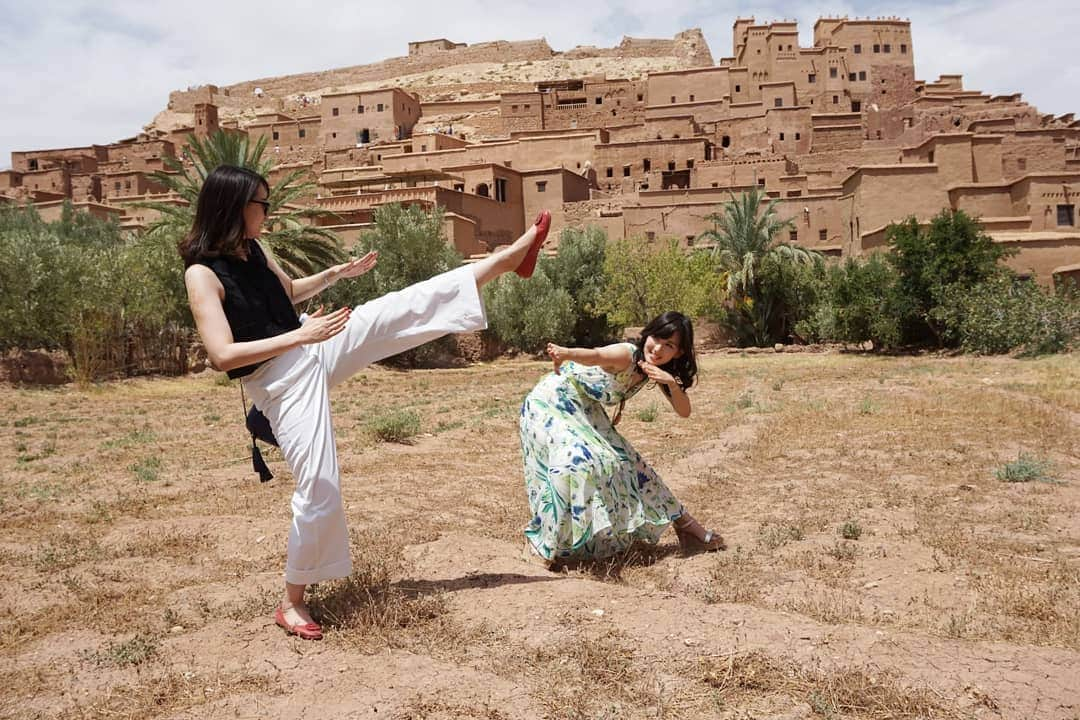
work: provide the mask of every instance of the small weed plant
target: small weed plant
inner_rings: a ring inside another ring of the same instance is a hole
[[[1020,453],[1015,461],[1010,462],[997,469],[995,475],[998,480],[1013,483],[1020,483],[1036,481],[1041,482],[1055,482],[1049,474],[1050,464],[1049,462],[1026,453]]]
[[[367,429],[377,439],[384,442],[408,443],[410,439],[420,432],[420,415],[413,410],[393,410],[374,416],[367,421]]]

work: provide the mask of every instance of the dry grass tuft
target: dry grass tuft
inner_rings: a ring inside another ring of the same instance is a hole
[[[143,720],[197,707],[231,695],[254,693],[277,695],[283,694],[287,690],[265,676],[247,672],[227,673],[212,669],[208,671],[179,671],[166,665],[140,674],[139,678],[135,683],[114,685],[104,695],[83,704],[79,701],[64,715],[71,720]]]
[[[390,716],[390,720],[509,720],[511,716],[485,702],[481,706],[474,703],[459,703],[435,698],[417,697],[411,699],[398,709]]]
[[[552,716],[572,720],[598,718],[617,718],[639,713],[655,701],[655,677],[652,672],[643,673],[636,664],[634,643],[614,630],[598,631],[579,628],[579,632],[560,638],[552,638],[542,646],[522,649],[522,660],[526,667],[526,675],[534,685],[532,694]]]
[[[761,523],[758,530],[758,545],[767,550],[773,550],[791,543],[800,541],[805,538],[805,529],[802,522],[777,522],[767,521]]]
[[[944,704],[939,696],[925,689],[904,687],[893,673],[860,668],[828,671],[803,667],[778,659],[760,651],[735,652],[724,658],[702,660],[699,667],[699,681],[714,689],[722,701],[737,701],[748,696],[768,694],[780,694],[806,703],[815,714],[828,718],[839,717],[856,717],[871,720],[924,720],[928,718],[965,717],[957,708]]]
[[[199,555],[212,547],[211,539],[204,534],[191,531],[168,530],[163,532],[142,531],[114,553],[119,557],[129,556],[140,557],[162,557],[196,563]]]
[[[1063,560],[1046,563],[1021,558],[1013,561],[1005,560],[999,562],[993,573],[980,573],[973,575],[971,585],[977,599],[977,609],[985,616],[981,622],[990,631],[982,633],[991,637],[998,636],[1012,641],[1068,647],[1080,650],[1080,567]]]
[[[370,650],[376,650],[386,647],[406,647],[418,641],[418,634],[448,612],[448,601],[443,593],[408,592],[394,582],[403,567],[401,547],[396,536],[384,531],[366,533],[352,532],[353,573],[347,578],[315,586],[308,600],[313,617],[327,629],[339,631],[339,637],[349,643]]]
[[[802,614],[822,622],[832,624],[859,623],[865,619],[858,596],[851,592],[840,589],[826,588],[816,588],[811,591],[808,587],[807,591],[788,599],[784,605],[785,609]]]
[[[29,564],[37,570],[44,572],[52,572],[68,569],[102,554],[96,538],[88,534],[62,533],[54,539],[40,545],[33,552]]]
[[[700,598],[709,603],[753,603],[759,601],[762,590],[762,581],[760,570],[755,563],[753,554],[746,552],[740,547],[736,547],[734,552],[718,554],[709,569],[707,578],[699,591]]]

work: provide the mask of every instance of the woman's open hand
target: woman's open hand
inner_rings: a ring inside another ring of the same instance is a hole
[[[549,342],[546,347],[546,352],[552,360],[554,365],[554,372],[558,375],[562,363],[567,359],[568,348],[563,347]]]
[[[342,264],[336,265],[330,268],[328,277],[329,281],[327,285],[331,285],[338,280],[345,278],[354,278],[364,274],[374,268],[377,262],[377,251],[370,251],[363,256]]]
[[[350,317],[351,307],[343,307],[324,316],[322,305],[316,310],[310,314],[300,328],[296,330],[303,344],[312,344],[325,341],[341,332],[345,327]]]

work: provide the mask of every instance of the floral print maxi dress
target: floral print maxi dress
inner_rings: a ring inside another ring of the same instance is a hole
[[[644,383],[635,374],[634,365],[615,375],[595,366],[585,366],[569,361],[560,366],[560,374],[551,373],[544,377],[525,398],[520,414],[519,425],[528,500],[533,517],[524,532],[535,551],[544,558],[604,558],[625,550],[636,540],[655,543],[671,521],[683,514],[683,507],[650,466],[615,429],[602,406],[614,406],[634,395]],[[632,354],[635,345],[625,344]]]

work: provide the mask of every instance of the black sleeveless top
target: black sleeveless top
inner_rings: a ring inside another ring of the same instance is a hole
[[[248,243],[248,260],[230,257],[207,258],[196,262],[210,268],[222,283],[225,293],[222,305],[235,342],[247,342],[276,336],[300,327],[298,316],[280,280],[269,267],[266,257],[258,243],[253,240]],[[249,375],[263,363],[257,363],[226,371],[229,378],[237,378]]]

